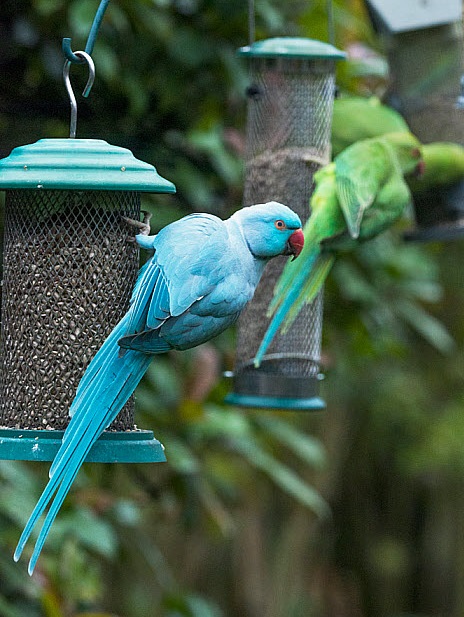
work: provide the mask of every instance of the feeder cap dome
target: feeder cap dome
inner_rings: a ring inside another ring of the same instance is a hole
[[[239,55],[251,57],[272,58],[285,57],[290,58],[313,59],[322,59],[337,60],[346,58],[346,54],[330,44],[316,40],[302,37],[277,37],[273,38],[257,41],[250,45],[243,47],[238,50]]]
[[[136,159],[130,150],[109,144],[105,141],[96,139],[64,139],[41,139],[34,143],[15,148],[8,157],[0,159],[0,190],[11,189],[99,190],[162,193],[174,193],[176,189],[172,183],[160,176],[154,166]]]

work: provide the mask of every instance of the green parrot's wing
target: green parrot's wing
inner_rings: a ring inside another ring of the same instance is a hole
[[[350,235],[355,239],[359,237],[361,223],[365,211],[372,203],[375,197],[375,187],[372,188],[369,184],[364,185],[353,181],[353,180],[345,175],[337,179],[337,193],[340,205],[344,214]]]
[[[354,238],[358,238],[362,220],[365,210],[371,206],[375,199],[388,165],[388,155],[383,144],[375,140],[368,140],[355,144],[344,151],[335,159],[336,169],[336,188],[338,200],[346,221],[349,233]]]

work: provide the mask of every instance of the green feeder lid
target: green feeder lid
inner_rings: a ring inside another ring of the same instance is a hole
[[[316,40],[300,37],[278,37],[254,42],[253,44],[240,48],[237,53],[250,57],[273,58],[283,57],[292,58],[322,59],[337,60],[346,58],[346,54],[329,44]]]
[[[0,190],[11,189],[99,190],[148,192],[155,193],[174,193],[176,189],[172,183],[160,176],[154,166],[136,159],[130,150],[109,144],[105,141],[96,139],[80,139],[63,138],[59,139],[42,139],[32,144],[15,148],[8,157],[0,160]]]

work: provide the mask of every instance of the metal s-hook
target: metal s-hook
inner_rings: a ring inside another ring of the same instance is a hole
[[[70,132],[70,138],[76,138],[77,118],[77,103],[71,84],[69,75],[70,71],[71,61],[66,59],[63,69],[63,76],[67,92],[69,97],[71,109]],[[83,51],[77,51],[73,53],[82,61],[87,63],[89,71],[89,76],[85,87],[82,94],[84,97],[88,97],[89,94],[95,79],[95,65],[90,55]]]

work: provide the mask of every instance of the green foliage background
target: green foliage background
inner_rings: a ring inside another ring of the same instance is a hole
[[[0,611],[1,617],[110,617],[339,617],[462,616],[464,588],[463,502],[463,311],[462,242],[422,247],[401,242],[402,226],[337,263],[327,287],[325,300],[324,345],[326,413],[312,415],[239,411],[221,403],[228,386],[220,374],[233,366],[233,332],[200,349],[160,358],[152,366],[138,391],[138,425],[152,429],[168,450],[169,465],[143,466],[85,465],[58,519],[33,580],[11,558],[18,535],[46,481],[47,465],[0,462]],[[246,2],[220,0],[112,0],[93,53],[98,75],[89,100],[79,98],[78,137],[97,137],[131,149],[137,157],[155,164],[161,174],[177,184],[177,195],[153,198],[144,204],[154,212],[153,227],[159,227],[193,210],[212,211],[224,217],[241,204],[246,70],[234,51],[248,41]],[[83,49],[97,5],[95,0],[3,0],[0,7],[0,156],[6,156],[13,147],[43,138],[68,136],[68,103],[62,82],[61,38],[70,35],[74,49]],[[325,1],[256,0],[257,38],[287,34],[327,39]],[[361,41],[381,51],[359,1],[335,2],[337,44],[341,47]],[[382,55],[340,67],[339,86],[350,92],[380,93],[386,84]],[[70,74],[76,91],[86,83],[85,71],[74,65]]]

